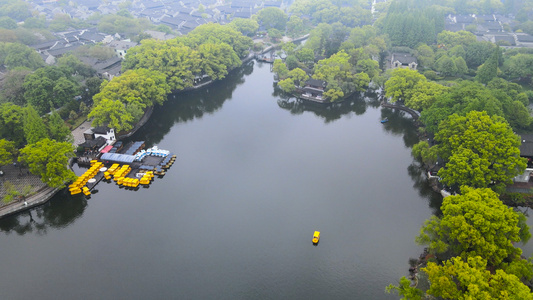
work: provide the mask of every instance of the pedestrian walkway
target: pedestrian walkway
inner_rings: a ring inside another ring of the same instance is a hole
[[[86,121],[72,131],[73,139],[73,145],[76,147],[86,141],[83,134],[86,130],[92,128],[91,121]]]

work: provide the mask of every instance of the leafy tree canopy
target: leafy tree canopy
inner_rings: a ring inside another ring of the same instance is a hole
[[[76,176],[68,167],[68,159],[74,156],[74,148],[70,142],[59,142],[45,138],[33,144],[30,144],[20,150],[20,155],[18,160],[27,164],[32,173],[40,176],[42,181],[51,187],[59,188],[64,186],[69,182],[75,180]]]
[[[426,78],[416,70],[412,70],[405,68],[397,68],[392,71],[390,79],[385,83],[386,96],[391,98],[390,102],[395,102],[401,100],[408,102],[411,98],[414,91],[414,87],[421,81],[426,81]]]
[[[459,299],[457,300],[469,299],[533,299],[533,295],[528,287],[521,282],[515,275],[505,273],[503,270],[497,270],[493,273],[485,269],[487,264],[479,255],[474,257],[469,257],[466,261],[458,257],[453,258],[445,262],[442,266],[432,262],[428,263],[427,267],[422,270],[428,274],[431,285],[427,293],[432,296],[447,299]]]
[[[16,147],[19,148],[23,146],[25,141],[24,133],[23,129],[24,125],[24,113],[23,109],[19,106],[9,102],[0,104],[0,138],[12,141],[14,142]]]
[[[431,81],[419,80],[413,88],[411,97],[405,101],[405,105],[418,111],[421,111],[429,108],[437,101],[437,97],[448,92],[449,88]]]
[[[259,25],[256,20],[252,19],[235,18],[228,24],[236,30],[240,32],[244,35],[253,35],[258,30],[259,26]]]
[[[48,137],[48,133],[44,122],[39,115],[35,109],[31,105],[24,108],[24,128],[23,126],[25,138],[29,145],[37,142],[43,139]]]
[[[457,186],[466,185],[479,188],[488,187],[494,183],[496,187],[511,183],[514,176],[522,173],[526,166],[525,159],[520,157],[520,140],[508,124],[502,117],[494,115],[490,117],[486,112],[472,111],[463,116],[453,115],[439,125],[439,130],[435,137],[439,144],[439,155],[447,162],[445,167],[438,172],[444,183],[450,186]]]
[[[16,151],[15,145],[13,142],[5,140],[6,139],[0,139],[0,166],[6,165],[10,164],[13,160],[14,155]]]
[[[109,82],[104,85],[100,93],[96,94],[93,98],[95,105],[98,105],[102,99],[119,100],[123,103],[137,103],[141,108],[145,108],[157,104],[161,105],[166,99],[167,94],[171,91],[166,81],[166,78],[164,74],[158,72],[145,69],[137,69],[135,70],[129,70],[120,76],[114,78]]]
[[[6,65],[8,69],[12,69],[20,67],[25,67],[34,70],[40,67],[44,66],[44,62],[40,55],[31,48],[27,46],[21,44],[15,43],[6,43],[0,42],[0,62]]]
[[[498,267],[505,261],[520,260],[521,249],[515,247],[513,243],[520,241],[521,231],[525,232],[529,235],[527,225],[523,229],[519,225],[519,214],[502,203],[495,192],[489,189],[476,189],[463,186],[460,195],[445,197],[441,207],[442,217],[433,216],[427,220],[421,230],[421,234],[417,238],[418,243],[428,245],[431,253],[435,253],[440,260],[455,256],[459,256],[464,259],[480,257],[488,262],[489,266]]]
[[[275,28],[281,31],[285,31],[288,17],[281,9],[274,7],[268,7],[259,11],[257,19],[266,29]]]

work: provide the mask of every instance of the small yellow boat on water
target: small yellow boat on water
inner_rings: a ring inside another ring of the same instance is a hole
[[[318,244],[320,237],[320,233],[319,231],[315,231],[313,237],[312,242],[313,240],[313,244]]]

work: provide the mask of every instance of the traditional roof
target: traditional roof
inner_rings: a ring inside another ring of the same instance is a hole
[[[324,88],[326,84],[326,82],[321,80],[313,79],[308,79],[305,83],[305,85],[312,87]]]
[[[501,35],[499,36],[494,36],[495,40],[496,43],[502,41],[506,42],[510,45],[512,46],[516,45],[515,38],[509,35]]]
[[[524,42],[529,43],[533,42],[533,36],[532,36],[528,34],[516,34],[517,38],[519,42]]]
[[[533,157],[533,134],[521,134],[520,136],[521,140],[520,151],[520,155],[524,157]]]
[[[107,134],[110,130],[110,128],[106,126],[97,126],[99,127],[92,128],[92,132],[98,134]]]
[[[475,18],[469,15],[456,15],[455,18],[456,22],[459,23],[473,23],[475,20]]]
[[[398,61],[403,65],[407,65],[413,63],[417,63],[417,59],[410,54],[408,53],[393,53],[391,59],[392,62]]]
[[[78,145],[85,148],[99,148],[106,144],[106,140],[104,137],[100,136],[99,137],[93,140],[88,140],[81,144]]]

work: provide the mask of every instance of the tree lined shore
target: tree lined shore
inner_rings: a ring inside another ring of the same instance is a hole
[[[278,44],[283,35],[294,37],[310,33],[306,44],[281,43],[280,60],[274,61],[273,70],[283,91],[289,94],[303,87],[308,79],[325,82],[324,97],[329,102],[342,101],[346,96],[372,89],[383,93],[386,100],[420,112],[420,136],[429,137],[412,147],[413,157],[422,164],[433,167],[443,187],[453,195],[444,199],[440,215],[430,217],[422,227],[416,242],[427,247],[427,252],[415,278],[415,282],[425,281],[426,285],[415,285],[403,276],[398,284],[387,287],[388,292],[396,291],[405,299],[488,299],[492,298],[533,299],[533,265],[516,245],[531,237],[523,213],[510,207],[523,204],[523,197],[506,193],[505,187],[526,168],[527,161],[520,157],[520,140],[515,132],[533,132],[533,119],[528,106],[532,100],[533,52],[528,48],[508,48],[503,44],[478,41],[473,28],[453,32],[444,30],[446,17],[453,14],[516,14],[519,24],[507,30],[529,32],[531,25],[526,13],[533,13],[533,1],[504,1],[393,0],[378,4],[363,0],[334,1],[295,0],[286,12],[276,8],[265,8],[249,20],[236,20],[226,25],[209,23],[198,27],[187,35],[164,41],[143,38],[140,45],[129,49],[123,64],[123,73],[109,81],[101,81],[74,56],[64,56],[56,66],[43,66],[24,45],[8,42],[0,43],[0,58],[10,71],[2,95],[0,107],[0,167],[16,160],[52,188],[61,188],[76,177],[67,167],[67,160],[74,155],[70,132],[62,119],[75,117],[72,99],[83,85],[92,106],[82,108],[95,125],[107,125],[119,132],[131,131],[148,109],[165,102],[170,92],[191,88],[205,80],[222,80],[254,51],[261,51],[265,45],[253,42],[251,36],[258,34],[260,24],[270,43]],[[389,69],[387,59],[394,53],[408,54],[418,61],[417,70],[406,68]],[[27,53],[27,60],[20,61],[18,53]]]

